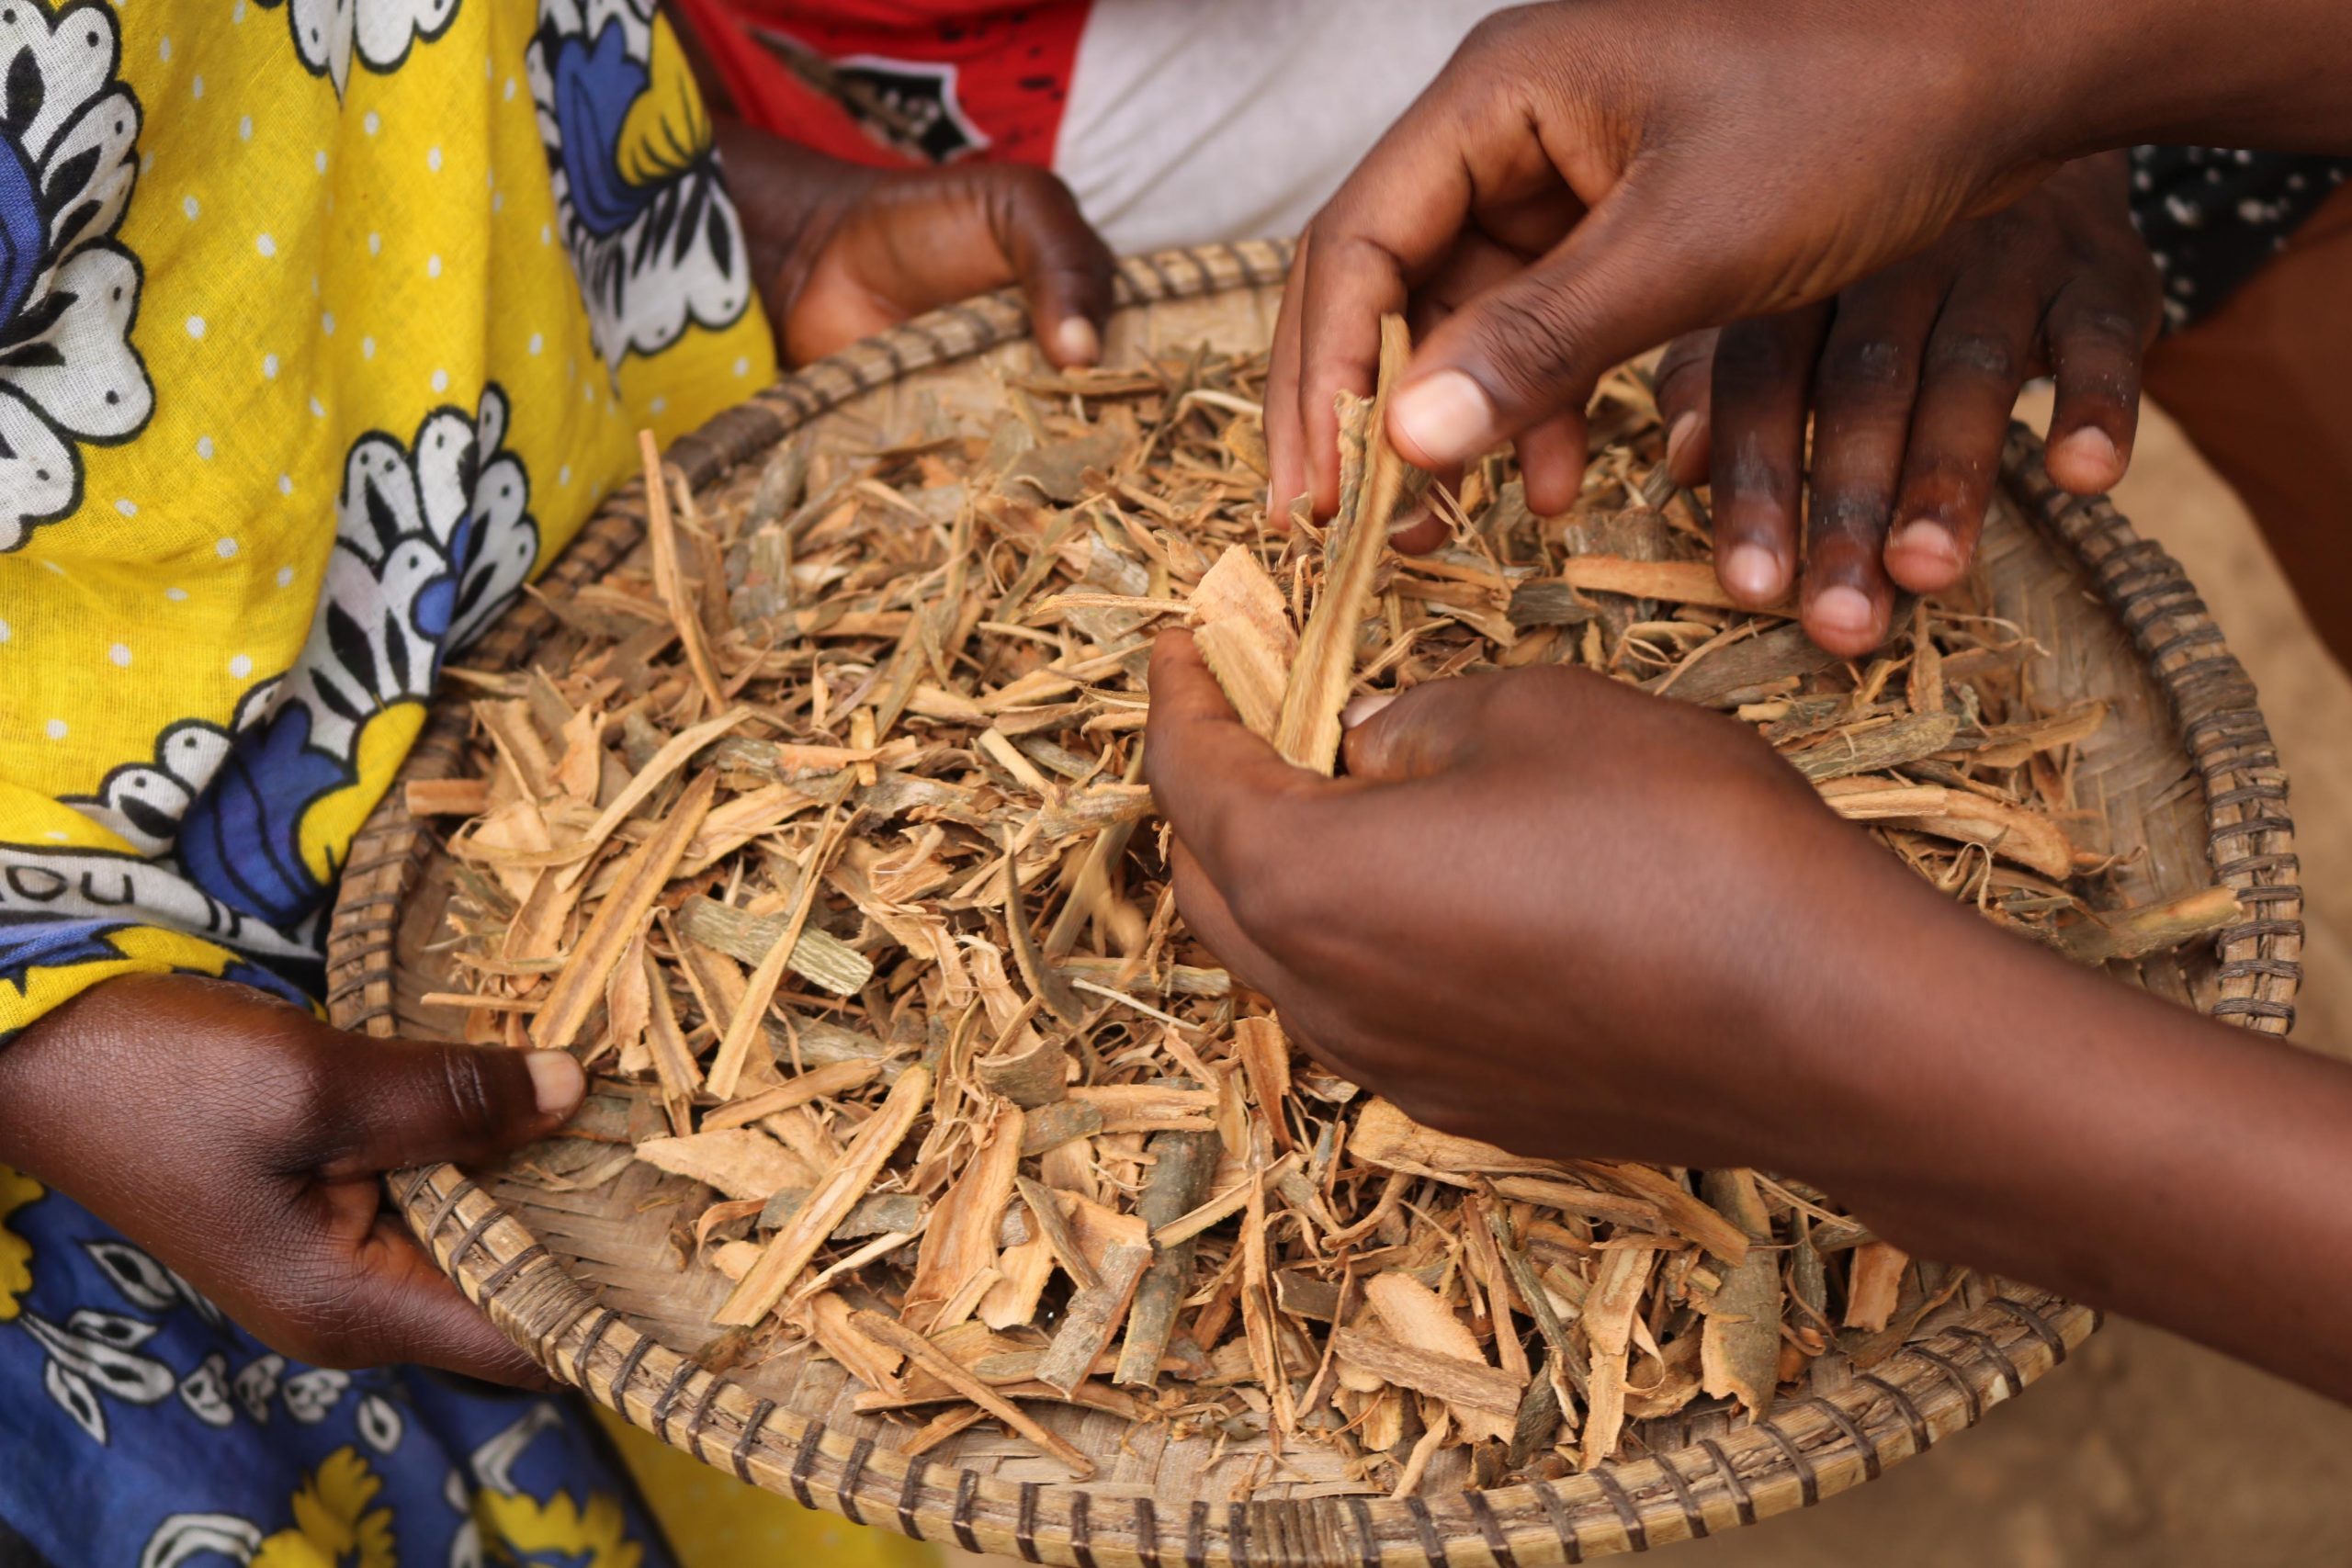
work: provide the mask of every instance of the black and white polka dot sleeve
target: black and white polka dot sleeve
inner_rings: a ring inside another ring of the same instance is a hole
[[[2345,180],[2352,160],[2205,147],[2141,146],[2132,150],[2132,216],[2163,276],[2166,328],[2177,330],[2211,312],[2286,244],[2290,237]]]

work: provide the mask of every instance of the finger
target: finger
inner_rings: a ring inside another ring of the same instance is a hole
[[[1585,406],[1600,375],[1617,363],[1722,312],[1715,305],[1742,292],[1720,273],[1714,243],[1687,234],[1689,203],[1673,197],[1674,172],[1662,164],[1647,175],[1637,170],[1618,184],[1562,243],[1514,277],[1486,291],[1455,312],[1417,352],[1408,376],[1391,403],[1390,435],[1410,461],[1431,468],[1475,458],[1546,416]]]
[[[339,1317],[335,1339],[358,1353],[355,1359],[370,1363],[417,1363],[512,1386],[546,1389],[552,1382],[528,1353],[514,1343],[443,1273],[395,1219],[382,1215],[360,1240],[352,1260],[353,1271],[348,1293],[334,1304]]]
[[[1297,434],[1301,443],[1300,475],[1319,515],[1337,506],[1339,460],[1333,398],[1341,390],[1368,395],[1376,379],[1382,315],[1407,310],[1412,282],[1433,278],[1464,240],[1478,193],[1471,164],[1476,150],[1464,145],[1464,116],[1447,78],[1442,78],[1380,140],[1315,219],[1285,298],[1285,313],[1295,304]],[[1471,453],[1420,464],[1433,470],[1457,466]]]
[[[1829,307],[1820,306],[1736,323],[1722,330],[1713,349],[1709,393],[1710,448],[1715,557],[1718,578],[1736,601],[1753,609],[1779,604],[1786,599],[1795,578],[1806,414],[1814,367],[1828,322]]]
[[[1553,516],[1572,510],[1579,495],[1588,457],[1588,423],[1583,408],[1564,411],[1529,427],[1517,437],[1515,446],[1521,464],[1524,499],[1531,512],[1539,516]]]
[[[2057,385],[2045,463],[2052,479],[2074,494],[2095,494],[2112,488],[2124,477],[2136,434],[2143,354],[2155,328],[2156,307],[2136,308],[2127,292],[2100,274],[2086,274],[2062,292],[2047,314],[2045,331]]]
[[[1485,698],[1494,688],[1488,679],[1455,679],[1423,682],[1379,706],[1347,730],[1341,742],[1349,778],[1369,784],[1396,784],[1428,777],[1464,764],[1476,752]]]
[[[1426,340],[1459,306],[1524,269],[1532,256],[1559,238],[1558,200],[1556,197],[1521,205],[1542,207],[1544,215],[1538,225],[1519,224],[1532,237],[1548,232],[1531,251],[1521,251],[1479,231],[1467,231],[1460,238],[1435,274],[1415,287],[1408,316],[1415,341]],[[1516,444],[1528,505],[1540,514],[1553,514],[1571,508],[1580,487],[1586,457],[1583,410],[1564,412],[1521,434]],[[1391,541],[1408,554],[1433,547],[1443,537],[1442,531],[1423,528],[1408,535],[1413,545]],[[1459,468],[1447,470],[1439,482],[1455,486]],[[1493,215],[1481,213],[1482,229]]]
[[[315,1067],[322,1114],[315,1133],[319,1173],[330,1181],[438,1161],[478,1163],[554,1131],[577,1108],[586,1088],[579,1063],[567,1053],[402,1042],[342,1034],[318,1043]]]
[[[1894,591],[1883,564],[1885,543],[1917,389],[1920,360],[1941,293],[1926,275],[1902,273],[1859,284],[1840,297],[1815,369],[1806,555],[1801,597],[1801,616],[1812,640],[1832,652],[1853,658],[1877,648],[1886,637]]]
[[[1705,482],[1708,474],[1711,388],[1714,355],[1720,332],[1712,328],[1678,336],[1664,351],[1655,375],[1656,398],[1661,420],[1668,432],[1666,458],[1668,473],[1676,484],[1689,490]]]
[[[1269,456],[1268,522],[1276,528],[1287,529],[1292,501],[1306,494],[1306,457],[1300,417],[1299,365],[1304,272],[1314,236],[1311,228],[1300,236],[1278,310],[1264,397],[1263,416]]]
[[[1408,303],[1406,282],[1392,255],[1374,246],[1336,235],[1319,234],[1302,271],[1295,270],[1293,286],[1301,296],[1295,416],[1300,446],[1300,474],[1315,516],[1329,516],[1337,510],[1340,488],[1338,395],[1371,396],[1376,383],[1381,317],[1403,310]],[[1460,464],[1429,463],[1421,466],[1435,469]]]
[[[1962,579],[1979,538],[2016,399],[2027,375],[2040,302],[1996,281],[1980,287],[1960,284],[1939,315],[1926,349],[1895,513],[1897,522],[1883,552],[1884,567],[1894,581],[1915,592],[1942,592]]]
[[[991,231],[1012,266],[1029,308],[1034,331],[1050,363],[1064,367],[1095,363],[1102,355],[1102,334],[1111,310],[1114,263],[1106,245],[1083,216],[1072,194],[1059,178],[1039,168],[1007,169],[993,185],[989,211]]]
[[[1273,835],[1273,812],[1308,792],[1329,784],[1317,775],[1286,763],[1272,746],[1240,723],[1186,630],[1162,632],[1153,645],[1144,772],[1159,807],[1217,886],[1226,887],[1256,858],[1246,852]]]

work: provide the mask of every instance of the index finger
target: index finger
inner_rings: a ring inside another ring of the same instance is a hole
[[[1380,317],[1405,310],[1412,284],[1443,259],[1468,222],[1476,193],[1470,168],[1431,105],[1442,78],[1377,143],[1316,217],[1283,302],[1278,330],[1286,382],[1295,401],[1268,424],[1269,454],[1277,473],[1303,475],[1317,515],[1328,515],[1337,507],[1339,482],[1337,392],[1370,395],[1377,376]]]
[[[1159,808],[1215,884],[1222,888],[1253,859],[1239,848],[1253,834],[1266,832],[1268,814],[1306,795],[1335,788],[1329,780],[1285,762],[1272,746],[1242,724],[1201,656],[1189,630],[1161,632],[1152,649],[1144,773]]]

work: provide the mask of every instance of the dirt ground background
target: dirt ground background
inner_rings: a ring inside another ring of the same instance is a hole
[[[1661,1549],[1677,1568],[1850,1568],[1857,1564],[1900,1564],[1904,1568],[2294,1568],[2352,1561],[2352,1411],[2139,1324],[2110,1318],[2104,1331],[2023,1397],[1877,1482],[1748,1530]],[[2150,409],[2119,504],[2143,535],[2160,539],[2183,563],[2256,682],[2290,777],[2307,903],[2306,975],[2293,1042],[2352,1058],[2352,684],[2316,639],[2242,504],[2159,412]],[[951,1568],[1013,1568],[950,1551]],[[2019,412],[2041,427],[2045,409],[2030,397]]]

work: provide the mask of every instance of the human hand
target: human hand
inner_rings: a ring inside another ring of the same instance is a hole
[[[272,1348],[306,1362],[345,1367],[410,1360],[509,1383],[544,1383],[534,1362],[447,1280],[382,1201],[384,1172],[438,1160],[479,1161],[555,1130],[579,1103],[586,1080],[568,1054],[386,1041],[345,1033],[240,985],[177,975],[110,978],[65,1004],[0,1049],[0,1159],[67,1193],[181,1275]]]
[[[1537,1156],[1581,1155],[1807,1170],[1824,1135],[1850,1139],[1856,1127],[1851,1032],[1871,986],[1952,965],[1997,934],[1934,893],[1820,802],[1810,786],[1753,735],[1725,717],[1559,666],[1434,682],[1415,688],[1348,733],[1342,779],[1293,768],[1236,718],[1186,633],[1163,634],[1154,650],[1145,769],[1160,808],[1175,829],[1175,889],[1185,922],[1242,980],[1274,999],[1288,1028],[1321,1060],[1433,1125]],[[1893,1047],[1872,1070],[1893,1071]]]
[[[934,308],[1014,283],[1023,289],[1040,346],[1050,362],[1064,367],[1095,362],[1111,300],[1113,260],[1059,178],[1026,164],[963,164],[922,171],[882,170],[841,163],[737,121],[721,121],[718,138],[729,186],[738,202],[754,269],[783,356],[791,364],[806,363]]]
[[[1657,402],[1669,429],[1668,467],[1679,484],[1712,482],[1718,574],[1734,599],[1754,609],[1782,603],[1793,586],[1808,411],[1813,420],[1801,613],[1810,636],[1826,649],[1852,658],[1880,646],[1887,634],[1895,587],[1927,594],[1950,589],[1965,574],[1983,525],[2015,400],[2029,377],[2056,375],[2047,460],[2052,478],[2078,495],[2110,490],[2128,466],[2137,418],[2142,356],[2161,323],[2159,277],[2129,217],[2127,158],[2110,153],[2070,164],[2007,210],[1956,226],[1925,251],[1846,288],[1831,301],[1676,339],[1657,368]]]
[[[2063,51],[2019,61],[2013,32],[1982,5],[1928,0],[1893,9],[1806,0],[1701,0],[1665,8],[1643,0],[1529,6],[1486,21],[1308,226],[1283,306],[1267,398],[1275,511],[1303,491],[1327,513],[1337,499],[1335,391],[1370,391],[1382,312],[1411,311],[1421,344],[1388,418],[1390,437],[1412,462],[1442,469],[1516,437],[1532,508],[1552,513],[1571,502],[1585,461],[1583,410],[1601,373],[1684,330],[1803,306],[1917,249],[1959,220],[1997,209],[2035,186],[2057,164],[2029,104],[2059,97],[2045,80]]]

